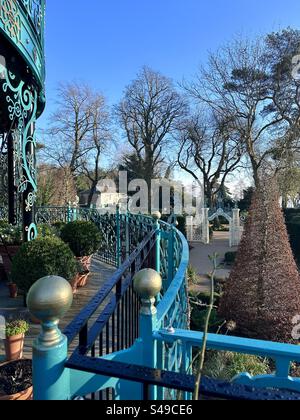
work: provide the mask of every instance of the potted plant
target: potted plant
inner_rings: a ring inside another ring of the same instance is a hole
[[[78,273],[78,266],[73,254],[68,245],[58,238],[56,237],[42,237],[33,241],[23,244],[16,255],[13,260],[11,275],[11,279],[26,296],[29,290],[34,283],[41,278],[48,276],[59,276],[64,278],[71,283]]]
[[[68,244],[71,249],[79,262],[83,268],[82,273],[86,275],[86,279],[89,274],[91,264],[92,256],[96,251],[98,251],[101,245],[101,235],[99,230],[96,225],[92,222],[79,221],[75,221],[67,224],[62,228],[61,233],[61,237],[64,242]]]
[[[32,375],[32,362],[29,360],[20,360],[7,363],[0,366],[0,401],[32,400],[33,396]]]
[[[12,261],[13,257],[15,256],[19,249],[22,243],[22,229],[18,226],[14,226],[2,221],[0,224],[0,253],[2,257],[3,261],[4,270],[8,278],[11,271]]]
[[[21,359],[23,357],[23,353],[25,334],[29,331],[29,326],[27,322],[23,320],[14,320],[6,324],[6,332],[5,347],[6,357],[7,361],[12,361]]]
[[[71,283],[74,295],[76,293],[78,288],[80,288],[84,287],[87,283],[87,282],[90,272],[85,268],[84,267],[78,259],[77,260],[77,275],[76,275]]]

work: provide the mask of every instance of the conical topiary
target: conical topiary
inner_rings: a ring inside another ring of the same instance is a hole
[[[279,195],[274,182],[264,181],[254,195],[249,216],[238,252],[237,258],[224,292],[220,305],[220,315],[229,321],[234,320],[237,325],[236,333],[248,337],[274,341],[293,342],[292,334],[294,326],[292,321],[295,316],[300,314],[300,276],[291,249],[282,211],[279,204]]]

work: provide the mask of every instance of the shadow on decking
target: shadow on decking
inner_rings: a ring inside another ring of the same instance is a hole
[[[74,299],[72,307],[60,323],[60,329],[63,330],[78,314],[104,285],[107,280],[111,277],[115,270],[116,269],[96,259],[94,259],[92,264],[91,273],[88,283],[85,288],[78,289],[78,293],[74,295]],[[28,309],[24,308],[23,302],[23,298],[11,299],[8,296],[8,290],[4,283],[0,283],[0,315],[7,317],[9,316],[18,317],[29,319]],[[29,333],[26,337],[24,351],[24,358],[32,358],[32,344],[34,340],[40,333],[40,326],[31,323]],[[4,346],[3,341],[0,341],[0,360],[4,357]],[[70,348],[72,352],[78,343],[76,339]],[[90,322],[96,319],[96,315],[95,318],[91,318]]]

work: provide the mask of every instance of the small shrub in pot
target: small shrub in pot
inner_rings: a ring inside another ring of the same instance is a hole
[[[76,275],[78,266],[73,254],[68,245],[58,238],[54,237],[47,237],[43,238],[39,238],[31,242],[23,244],[17,254],[13,259],[11,276],[11,280],[17,284],[18,288],[26,294],[34,283],[41,278],[48,276],[60,276],[71,282]]]
[[[27,322],[23,320],[14,320],[6,324],[6,336],[5,343],[6,359],[9,361],[20,360],[23,356],[24,341],[25,335],[29,330],[29,326]]]
[[[97,251],[98,251],[101,245],[101,235],[99,230],[93,222],[77,221],[66,224],[62,229],[61,232],[61,237],[64,242],[68,244],[74,254],[80,261],[84,268],[88,271],[90,268],[91,256]]]

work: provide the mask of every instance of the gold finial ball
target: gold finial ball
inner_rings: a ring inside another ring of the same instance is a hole
[[[40,321],[43,322],[52,322],[60,320],[69,310],[73,301],[73,294],[71,285],[63,278],[55,276],[47,276],[37,281],[31,288],[27,297],[27,303],[30,313]]]
[[[139,272],[134,276],[133,281],[134,289],[139,296],[143,299],[150,299],[156,297],[160,292],[162,288],[162,278],[160,274],[156,271],[152,269],[144,269]]]
[[[160,220],[162,216],[162,214],[158,211],[156,211],[152,213],[152,217],[156,220]]]

